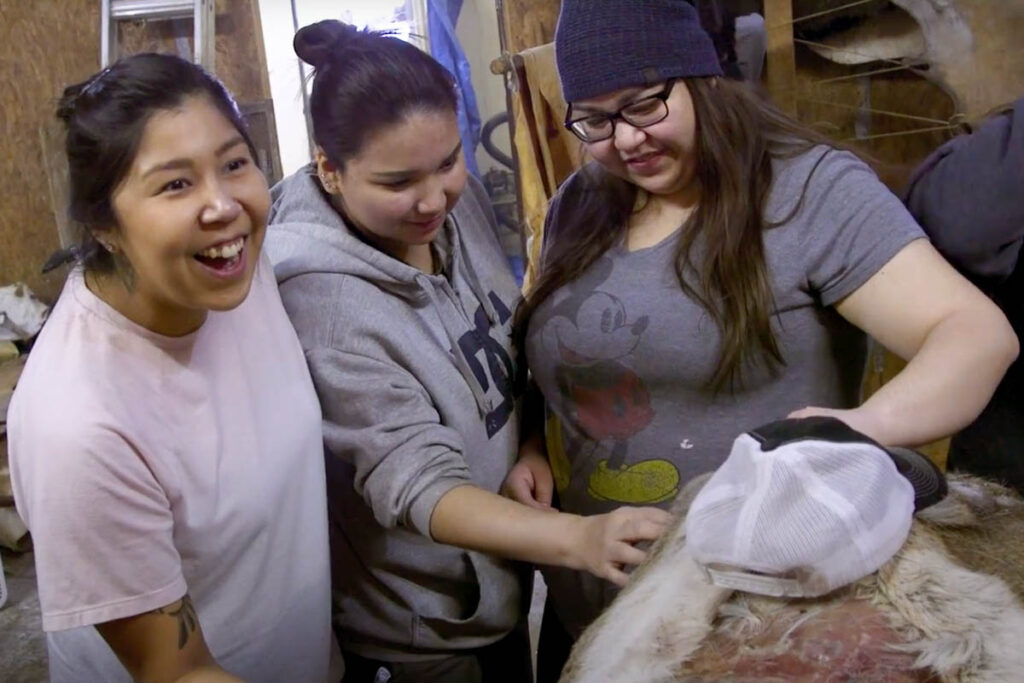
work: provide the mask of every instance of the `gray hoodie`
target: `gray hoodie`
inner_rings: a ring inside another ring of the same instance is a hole
[[[522,614],[520,577],[513,563],[433,542],[428,526],[435,503],[453,487],[469,483],[496,492],[516,458],[518,442],[518,406],[513,391],[516,364],[510,340],[511,316],[520,294],[495,234],[495,224],[481,187],[473,178],[437,239],[446,263],[442,275],[428,275],[380,251],[355,236],[327,200],[309,166],[275,185],[266,248],[273,262],[283,301],[302,343],[323,409],[328,478],[335,612],[344,650],[392,662],[433,658],[492,643],[510,631]]]

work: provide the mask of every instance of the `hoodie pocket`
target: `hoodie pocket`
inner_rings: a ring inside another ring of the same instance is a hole
[[[454,609],[452,604],[421,604],[413,618],[412,644],[416,649],[445,650],[482,647],[495,641],[509,632],[519,622],[522,600],[522,587],[519,576],[511,563],[474,552],[463,552],[462,558],[475,581],[476,599],[463,600],[459,609]]]

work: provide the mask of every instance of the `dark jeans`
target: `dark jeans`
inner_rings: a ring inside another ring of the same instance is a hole
[[[346,672],[342,683],[533,683],[528,631],[524,620],[522,624],[496,643],[440,659],[421,662],[387,662],[365,658],[350,652],[344,652]]]

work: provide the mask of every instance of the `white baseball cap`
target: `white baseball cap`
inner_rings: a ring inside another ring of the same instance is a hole
[[[944,476],[925,456],[908,449],[886,448],[834,418],[818,417],[774,422],[738,436],[727,459],[695,497],[685,521],[688,550],[716,585],[765,595],[795,597],[818,597],[876,571],[900,549],[907,537],[915,510],[937,502],[947,494]]]

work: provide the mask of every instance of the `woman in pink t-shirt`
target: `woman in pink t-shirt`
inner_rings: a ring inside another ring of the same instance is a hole
[[[33,533],[43,626],[47,630],[51,681],[192,680],[337,681],[341,676],[330,626],[325,482],[319,406],[298,341],[285,314],[268,263],[261,254],[270,197],[241,114],[225,87],[201,68],[177,57],[145,53],[124,59],[64,92],[57,114],[66,125],[71,218],[84,228],[85,241],[73,251],[78,261],[28,361],[9,413],[11,462],[17,506]]]

